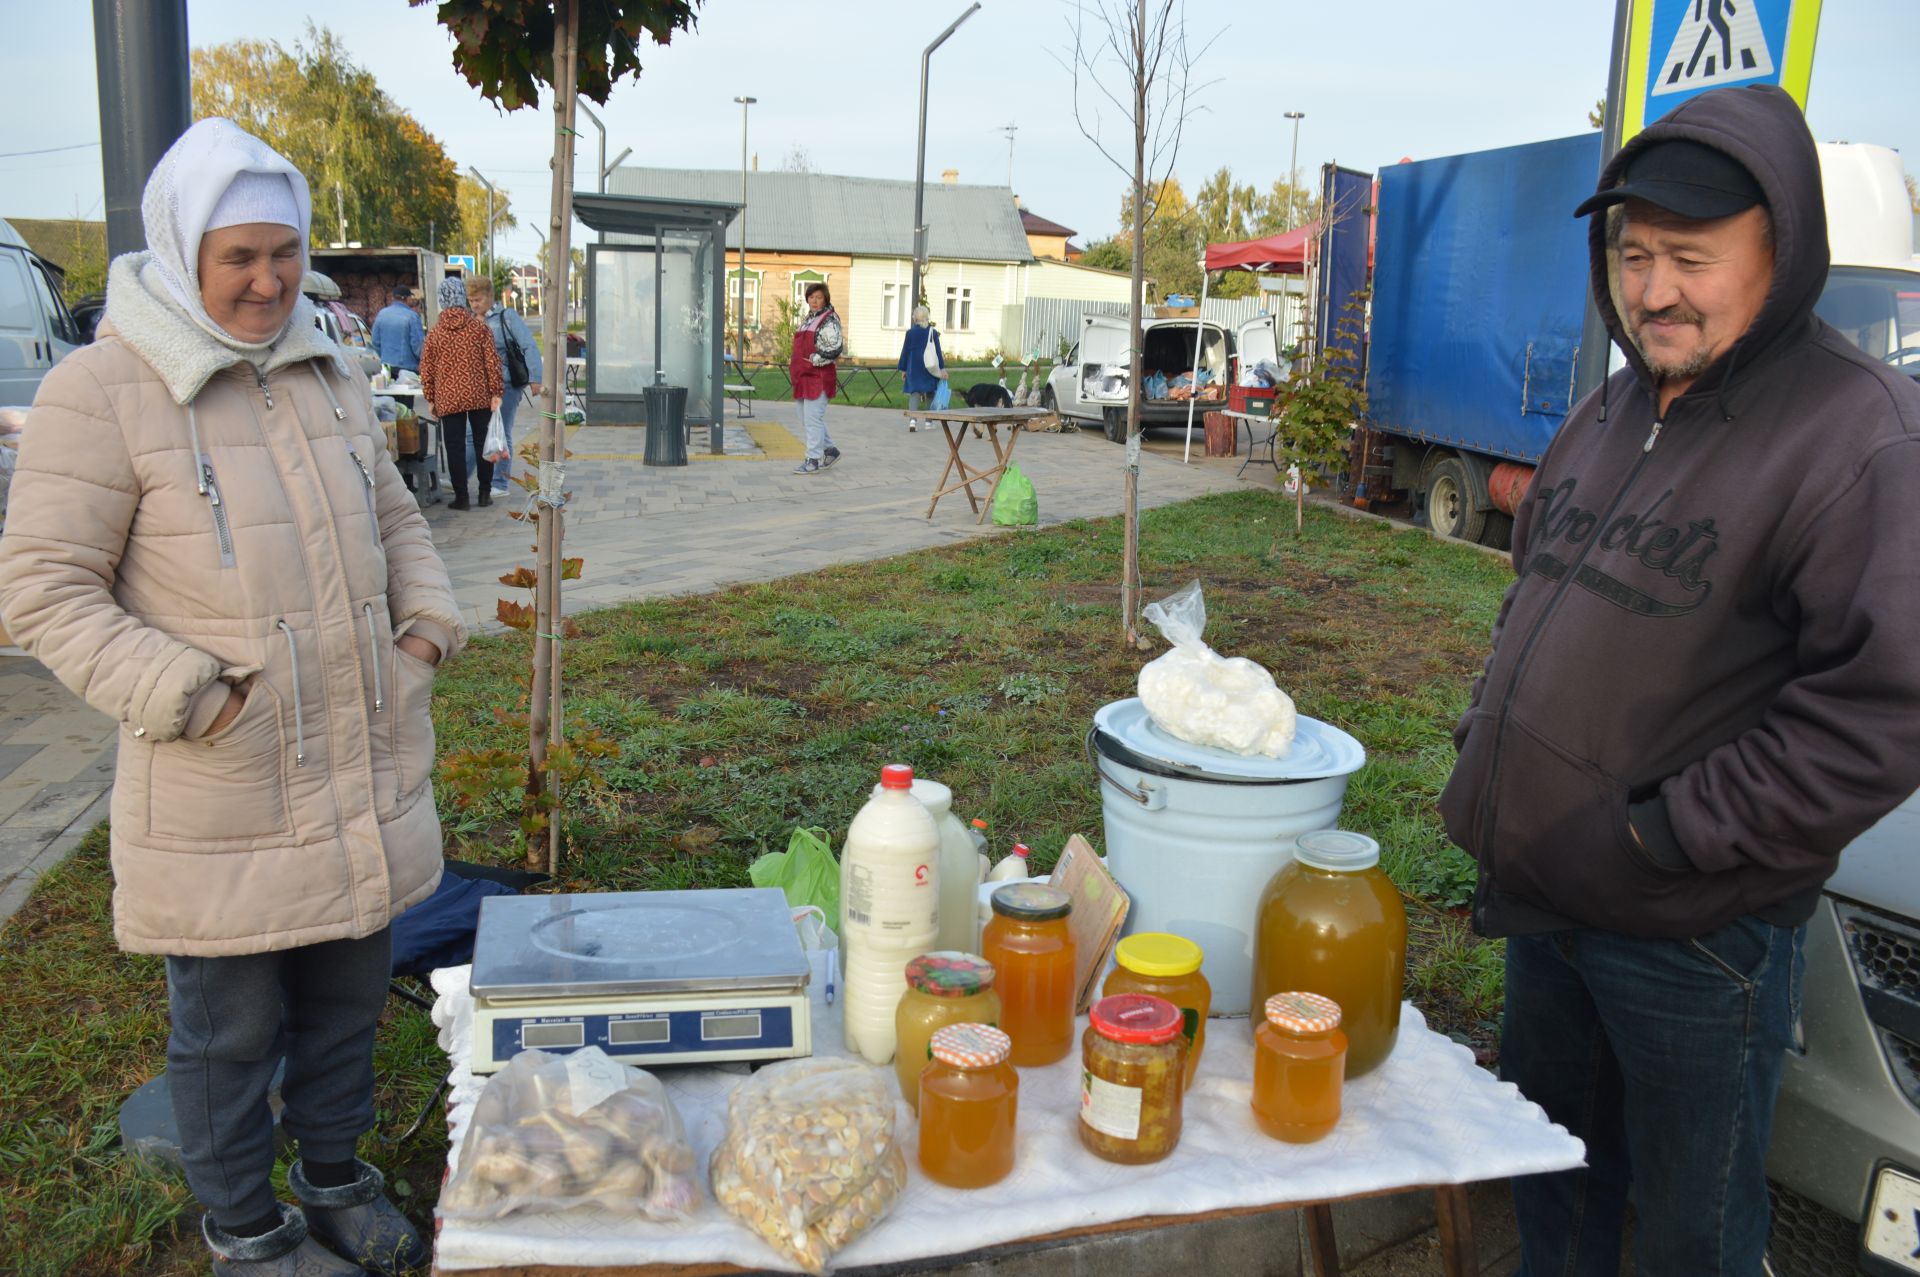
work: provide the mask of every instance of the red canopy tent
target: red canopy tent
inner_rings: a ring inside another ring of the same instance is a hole
[[[1309,245],[1318,239],[1319,223],[1310,223],[1293,230],[1255,240],[1208,244],[1205,255],[1205,270],[1209,272],[1233,269],[1243,269],[1256,272],[1287,274],[1304,274]]]

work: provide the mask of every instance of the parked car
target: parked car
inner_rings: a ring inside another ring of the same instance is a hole
[[[35,253],[9,223],[0,218],[0,405],[30,405],[46,372],[65,355],[84,342],[81,329],[61,299],[57,283],[60,273]]]
[[[1853,842],[1844,853],[1808,928],[1800,1020],[1786,1062],[1767,1167],[1775,1211],[1768,1255],[1776,1277],[1820,1277],[1841,1273],[1910,1273],[1920,1270],[1914,1254],[1920,1247],[1920,877],[1912,869],[1920,850],[1920,795],[1914,796]]]
[[[1120,315],[1086,315],[1073,353],[1055,370],[1043,394],[1062,415],[1099,421],[1109,441],[1124,442],[1131,344],[1128,320]],[[1143,321],[1142,373],[1151,379],[1156,373],[1171,380],[1196,368],[1195,347],[1200,347],[1197,365],[1206,382],[1230,387],[1244,365],[1264,360],[1279,363],[1274,317],[1263,315],[1232,328],[1194,318],[1151,318]],[[1141,428],[1187,425],[1189,401],[1157,396],[1141,401]],[[1223,400],[1202,400],[1193,413],[1197,428],[1199,412],[1226,406]]]
[[[303,278],[302,290],[315,304],[315,325],[354,358],[367,376],[371,377],[380,371],[382,363],[373,345],[367,324],[340,301],[341,291],[329,275],[310,269]]]

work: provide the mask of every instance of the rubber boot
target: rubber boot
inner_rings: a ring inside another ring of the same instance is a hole
[[[203,1238],[214,1256],[212,1271],[218,1277],[366,1277],[365,1269],[334,1254],[309,1235],[308,1222],[298,1209],[281,1203],[282,1226],[263,1235],[245,1238],[235,1237],[218,1226],[210,1215],[202,1217]]]
[[[431,1253],[418,1232],[384,1194],[384,1177],[378,1169],[356,1157],[359,1179],[351,1185],[321,1189],[307,1182],[302,1163],[296,1161],[288,1171],[288,1183],[304,1207],[314,1233],[335,1250],[371,1272],[389,1277],[425,1268]]]

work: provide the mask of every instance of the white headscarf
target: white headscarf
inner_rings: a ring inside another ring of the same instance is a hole
[[[171,297],[200,328],[222,344],[242,353],[257,354],[274,343],[247,343],[226,332],[208,315],[201,297],[197,267],[200,242],[236,179],[257,190],[261,184],[246,175],[280,175],[291,190],[294,225],[300,236],[302,273],[308,268],[307,244],[310,225],[309,186],[300,171],[266,144],[224,118],[199,120],[177,139],[155,167],[143,194],[142,215],[151,258],[145,269],[158,277]],[[277,199],[265,202],[268,208],[284,211],[286,205]]]

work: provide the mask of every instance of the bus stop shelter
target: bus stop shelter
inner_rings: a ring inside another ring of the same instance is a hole
[[[742,207],[735,203],[575,192],[574,216],[601,235],[601,242],[587,245],[586,413],[597,424],[639,424],[645,421],[644,390],[657,384],[686,386],[686,421],[689,427],[707,426],[711,453],[722,453],[725,230]]]

